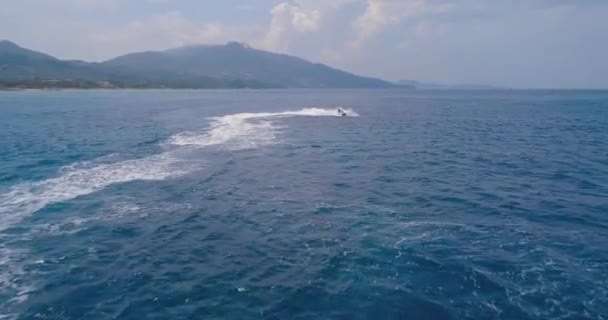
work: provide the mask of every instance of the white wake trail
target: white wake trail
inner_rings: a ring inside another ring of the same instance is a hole
[[[50,204],[66,201],[101,190],[113,184],[124,183],[139,180],[147,180],[152,181],[165,179],[187,173],[183,169],[177,168],[178,160],[167,153],[143,158],[108,164],[102,164],[88,168],[80,168],[76,169],[71,165],[61,170],[61,174],[57,177],[37,182],[19,184],[10,188],[8,192],[0,195],[0,231],[6,229],[19,222],[26,217]]]
[[[50,204],[62,202],[99,191],[111,185],[139,180],[158,181],[187,174],[192,168],[185,166],[185,161],[174,154],[175,150],[139,159],[128,160],[114,163],[93,165],[89,163],[77,163],[62,168],[57,177],[41,181],[15,185],[0,195],[0,231],[8,229],[30,215]],[[301,110],[272,113],[241,113],[212,118],[211,129],[204,133],[186,132],[175,135],[168,140],[173,146],[189,146],[202,147],[220,145],[233,149],[244,149],[255,148],[276,142],[276,132],[280,127],[275,121],[280,118],[298,116],[323,117],[338,117],[337,109],[306,108]],[[352,110],[341,108],[351,116],[359,116]]]
[[[180,146],[196,146],[201,147],[226,144],[230,143],[229,149],[242,149],[255,148],[264,145],[270,144],[276,141],[276,131],[281,128],[272,121],[280,118],[298,116],[321,117],[340,117],[336,109],[310,108],[300,109],[302,110],[271,113],[241,113],[212,118],[211,128],[207,133],[188,132],[180,133],[170,138],[169,142],[173,145]],[[356,117],[359,115],[352,110],[344,109],[350,117]]]
[[[192,147],[199,148],[220,145],[233,149],[245,149],[258,147],[276,142],[276,132],[282,127],[276,123],[278,118],[299,116],[322,117],[339,117],[337,109],[307,108],[302,110],[273,113],[241,113],[212,118],[211,127],[206,133],[186,132],[175,135],[168,140],[175,147],[170,151],[143,158],[109,163],[106,156],[90,162],[75,163],[60,169],[56,177],[36,182],[21,183],[0,191],[0,236],[15,237],[9,233],[2,232],[16,225],[36,212],[51,204],[63,202],[100,191],[112,185],[134,181],[159,181],[185,175],[200,167],[200,159],[196,159],[196,167],[189,166],[189,160],[178,156],[179,150],[188,152]],[[13,299],[0,303],[0,319],[17,317],[13,314],[3,314],[2,309],[7,309],[26,300],[29,294],[36,289],[35,283],[28,279],[28,273],[25,268],[33,263],[25,250],[11,249],[5,239],[0,238],[0,294],[12,295]],[[351,116],[358,116],[357,112],[342,108]],[[31,231],[36,232],[35,225]]]

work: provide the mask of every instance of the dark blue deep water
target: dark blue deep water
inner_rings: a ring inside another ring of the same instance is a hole
[[[0,92],[0,319],[608,319],[608,92],[577,91],[429,92],[407,91],[122,91]],[[350,117],[336,117],[338,105],[348,110]]]

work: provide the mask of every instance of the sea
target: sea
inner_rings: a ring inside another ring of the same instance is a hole
[[[608,319],[608,91],[505,90],[501,91],[430,91],[388,90],[191,90],[41,91],[0,92],[0,319],[497,319]],[[338,117],[337,108],[345,109],[347,117]]]

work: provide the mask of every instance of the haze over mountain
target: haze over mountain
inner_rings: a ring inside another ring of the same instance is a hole
[[[154,87],[185,88],[224,88],[240,87],[263,88],[384,88],[397,86],[384,80],[359,76],[323,65],[314,63],[292,56],[254,49],[245,44],[231,42],[225,45],[203,45],[182,47],[163,51],[150,51],[127,54],[101,63],[61,60],[46,54],[23,48],[9,41],[0,41],[0,79],[5,86],[43,87],[57,85],[64,87]]]

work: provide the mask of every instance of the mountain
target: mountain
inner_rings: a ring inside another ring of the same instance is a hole
[[[149,52],[133,53],[104,62],[103,65],[118,68],[136,74],[140,74],[148,76],[162,75],[186,78],[203,76],[221,79],[255,80],[273,87],[310,88],[379,88],[395,86],[387,82],[376,79],[358,76],[320,64],[315,64],[296,57],[268,52],[254,49],[244,44],[232,42],[226,45],[212,46],[205,45],[184,47],[160,52]]]
[[[500,90],[505,88],[487,85],[469,84],[446,84],[426,83],[413,80],[401,80],[396,83],[402,86],[409,86],[413,87],[417,89],[428,90]]]
[[[399,86],[383,80],[359,76],[320,64],[316,64],[296,57],[254,49],[244,44],[233,42],[223,45],[204,45],[183,47],[164,51],[153,51],[132,53],[99,63],[61,60],[45,54],[20,47],[10,41],[0,41],[0,87],[124,87],[147,88],[386,88]]]
[[[74,61],[63,61],[42,53],[23,48],[9,41],[0,41],[0,78],[5,79],[32,78],[30,77],[49,78],[59,78],[80,77],[85,78],[94,76],[97,72],[91,67],[91,64]]]

